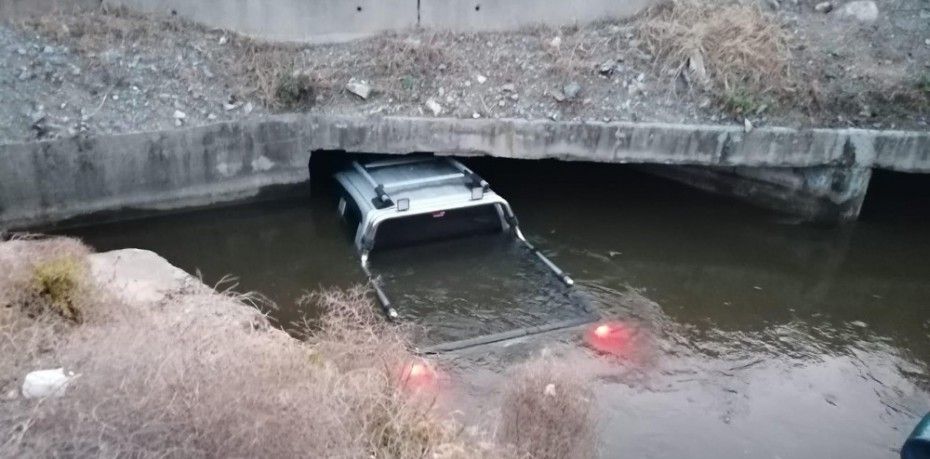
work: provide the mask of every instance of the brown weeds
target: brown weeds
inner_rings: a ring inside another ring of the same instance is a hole
[[[502,417],[499,433],[502,442],[513,446],[523,456],[535,458],[591,458],[596,456],[597,450],[596,420],[594,414],[592,392],[580,375],[570,368],[543,360],[528,363],[517,369],[504,394],[501,406]]]
[[[95,301],[95,288],[90,278],[86,259],[89,249],[76,240],[63,238],[50,238],[30,240],[16,239],[0,244],[0,265],[4,268],[0,274],[0,306],[10,314],[23,314],[33,317],[40,317],[48,313],[56,314],[74,322],[81,322]]]
[[[641,22],[638,29],[640,37],[648,50],[655,56],[663,74],[684,74],[692,81],[719,95],[747,90],[761,99],[765,95],[783,96],[791,91],[794,84],[791,77],[790,66],[789,34],[775,18],[762,12],[757,5],[750,5],[697,0],[674,0],[652,10]]]
[[[104,51],[116,47],[131,48],[137,46],[158,46],[170,41],[184,29],[198,26],[177,19],[146,16],[128,11],[124,8],[102,8],[98,10],[65,14],[59,13],[52,13],[31,18],[25,21],[23,25],[41,35],[60,43],[70,43],[80,52],[87,53]]]
[[[241,326],[238,316],[249,320],[257,312],[229,292],[219,295],[204,288],[174,292],[155,305],[108,304],[108,318],[60,328],[66,322],[54,315],[31,317],[10,306],[0,308],[0,430],[0,457],[96,456],[125,457],[368,457],[380,458],[486,457],[495,455],[439,416],[429,404],[410,396],[397,384],[394,365],[410,358],[402,331],[385,325],[362,290],[320,292],[307,298],[324,307],[320,328],[306,331],[307,341],[297,341],[277,330]],[[79,252],[86,249],[71,240],[0,242],[0,259],[5,267],[15,265],[18,273],[68,250]],[[26,371],[63,367],[78,374],[63,397],[36,401],[14,396]],[[4,276],[4,298],[21,298],[9,290],[30,287],[26,275]]]

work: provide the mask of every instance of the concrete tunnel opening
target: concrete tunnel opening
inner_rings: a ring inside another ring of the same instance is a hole
[[[504,196],[525,194],[528,187],[532,189],[532,202],[544,203],[548,200],[567,199],[566,194],[577,200],[577,207],[591,213],[606,210],[614,212],[633,202],[639,203],[648,202],[652,205],[669,210],[675,208],[683,197],[694,199],[696,189],[701,192],[696,195],[702,203],[727,206],[755,213],[774,212],[718,192],[714,192],[668,177],[668,172],[680,169],[675,166],[652,166],[647,168],[640,165],[545,159],[536,160],[503,158],[486,156],[453,156],[490,183],[491,187]],[[311,194],[331,194],[333,187],[333,174],[356,160],[371,160],[397,158],[395,154],[353,153],[338,150],[317,150],[312,152],[308,165]],[[532,209],[522,209],[522,213],[539,211]]]

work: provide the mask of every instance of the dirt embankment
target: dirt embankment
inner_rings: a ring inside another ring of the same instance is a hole
[[[703,123],[736,123],[877,128],[925,129],[930,121],[930,6],[924,0],[856,1],[768,0],[759,4],[690,0],[677,0],[628,20],[603,22],[584,27],[534,28],[514,32],[457,34],[423,31],[385,35],[346,44],[306,46],[264,44],[220,30],[210,30],[172,18],[133,15],[119,10],[63,16],[48,16],[0,28],[0,48],[7,57],[0,66],[0,139],[9,142],[70,135],[164,129],[290,111],[366,115],[393,115]]]
[[[210,288],[152,252],[131,249],[95,254],[74,239],[24,239],[0,242],[0,457],[359,457],[372,458],[591,457],[595,452],[593,406],[585,381],[537,362],[515,373],[512,388],[507,388],[499,419],[488,414],[485,425],[464,429],[451,418],[450,407],[437,407],[438,372],[436,364],[413,356],[404,330],[384,322],[364,291],[315,293],[305,298],[308,307],[322,308],[322,318],[297,339],[271,326],[257,306],[266,305],[258,296]],[[33,371],[61,368],[67,381],[50,391],[29,382]],[[557,389],[559,396],[546,395]]]

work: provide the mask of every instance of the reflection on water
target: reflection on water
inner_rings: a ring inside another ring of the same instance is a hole
[[[450,395],[476,417],[495,407],[494,389],[505,379],[502,362],[517,362],[545,347],[568,358],[598,382],[604,457],[699,457],[864,458],[893,457],[911,427],[928,408],[930,345],[930,219],[915,211],[870,217],[842,229],[793,224],[784,218],[633,173],[626,168],[531,162],[474,161],[471,165],[511,202],[528,237],[579,282],[581,290],[611,316],[637,329],[635,347],[621,358],[605,358],[582,347],[577,330],[444,357],[451,379]],[[328,198],[316,196],[312,199],[253,205],[72,230],[100,250],[135,246],[154,250],[186,270],[200,269],[209,282],[229,272],[240,276],[243,288],[263,291],[281,304],[277,316],[285,323],[307,313],[290,306],[303,290],[323,285],[349,286],[364,279],[351,243]],[[488,237],[373,254],[372,267],[383,276],[402,313],[433,329],[432,340],[509,328],[563,313],[561,292],[555,278],[513,252],[519,249],[503,238]]]

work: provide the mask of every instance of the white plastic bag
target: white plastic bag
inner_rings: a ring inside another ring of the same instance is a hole
[[[65,375],[63,368],[58,369],[34,371],[26,375],[22,388],[22,393],[24,397],[28,399],[49,397],[54,396],[58,397],[64,395],[66,387],[71,378]]]

